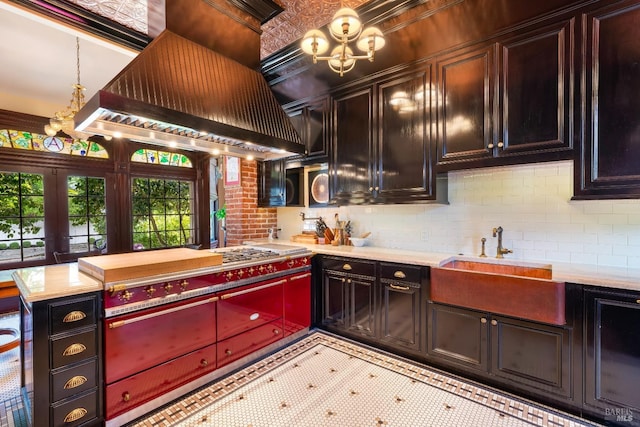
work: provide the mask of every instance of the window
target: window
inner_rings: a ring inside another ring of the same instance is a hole
[[[193,185],[191,181],[150,178],[136,178],[132,179],[133,243],[133,250],[152,249],[181,246],[186,244],[193,243],[194,232],[193,201]]]
[[[44,203],[44,180],[42,174],[12,172],[0,172],[0,218],[0,263],[20,262],[45,258],[44,225],[45,220]]]
[[[69,176],[67,180],[68,198],[69,252],[87,252],[95,250],[106,251],[106,217],[105,184],[105,178],[78,176]]]
[[[51,137],[44,135],[24,131],[0,129],[0,148],[9,148],[47,153],[56,153],[76,156],[107,159],[109,155],[103,146],[95,142],[55,136]]]

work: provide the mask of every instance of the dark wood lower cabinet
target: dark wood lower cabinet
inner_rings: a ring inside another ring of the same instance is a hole
[[[515,388],[529,393],[546,395],[553,394],[560,398],[567,398],[572,396],[573,361],[572,356],[572,328],[556,326],[495,315],[474,310],[428,302],[428,319],[429,323],[427,352],[429,357],[445,365],[472,372],[481,376],[488,376],[494,381],[508,383],[511,388]]]
[[[607,422],[638,426],[640,425],[640,395],[639,391],[640,378],[640,293],[632,292],[586,289],[585,295],[586,330],[585,335],[586,344],[584,357],[585,365],[585,409],[599,418],[604,418]]]

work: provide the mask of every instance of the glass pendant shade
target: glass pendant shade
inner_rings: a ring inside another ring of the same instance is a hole
[[[301,43],[301,49],[306,53],[311,55],[315,54],[317,55],[321,55],[326,52],[329,48],[329,43],[327,38],[324,33],[319,30],[315,29],[307,32],[304,36]],[[314,50],[314,44],[316,44],[315,49],[315,53]]]
[[[353,52],[348,46],[344,46],[344,57],[343,54],[343,46],[336,46],[331,53],[331,59],[328,60],[329,67],[334,71],[338,73],[350,71],[355,65],[355,59],[352,58]]]
[[[372,51],[376,51],[384,47],[385,43],[385,40],[381,31],[376,27],[369,27],[363,30],[356,44],[357,48],[362,51],[367,52],[371,49]]]
[[[329,26],[329,28],[334,37],[341,38],[345,36],[349,39],[355,38],[362,28],[362,24],[358,15],[353,9],[344,7],[338,10],[334,15],[332,21]]]

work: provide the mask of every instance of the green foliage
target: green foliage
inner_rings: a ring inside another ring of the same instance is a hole
[[[72,225],[77,226],[90,224],[97,233],[104,235],[106,234],[106,216],[105,193],[105,182],[103,178],[75,176],[68,177],[68,195],[69,217]]]
[[[185,244],[191,236],[191,187],[189,182],[185,181],[141,178],[137,178],[133,180],[132,188],[134,244],[142,244],[146,249],[178,246]]]
[[[45,245],[46,244],[42,241],[37,241],[36,243],[36,247],[44,247]]]
[[[9,249],[18,249],[20,248],[20,244],[17,242],[11,242],[9,245]]]
[[[6,250],[8,247],[8,245],[4,243],[0,243],[0,250]]]
[[[38,174],[31,174],[8,172],[0,172],[0,197],[3,201],[0,204],[0,233],[5,234],[9,238],[13,238],[21,225],[22,232],[29,234],[38,234],[44,215],[44,204],[43,193],[44,189],[43,176]]]
[[[226,218],[226,204],[216,211],[215,212],[215,216],[218,220],[222,220]]]
[[[24,249],[25,248],[30,248],[32,246],[32,242],[30,241],[23,241],[22,245]]]

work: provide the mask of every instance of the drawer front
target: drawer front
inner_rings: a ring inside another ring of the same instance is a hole
[[[92,391],[59,405],[52,405],[52,415],[53,419],[51,425],[55,427],[75,427],[96,419],[97,415],[98,401],[98,391],[95,389]]]
[[[184,301],[109,319],[105,323],[105,348],[105,379],[109,384],[216,342],[216,304],[217,297],[205,296]]]
[[[380,278],[384,281],[422,283],[423,278],[423,269],[422,267],[403,264],[390,263],[380,262]]]
[[[98,374],[97,369],[97,360],[93,359],[88,362],[78,365],[70,369],[64,369],[51,374],[52,380],[52,400],[55,402],[60,400],[96,387]]]
[[[51,345],[52,353],[51,357],[52,369],[58,368],[67,365],[91,358],[97,355],[96,329],[93,329],[88,331],[65,337],[51,340]]]
[[[283,314],[283,288],[287,281],[285,278],[276,280],[263,282],[226,291],[220,294],[220,299],[218,303],[218,341],[223,340],[281,318]]]
[[[50,326],[52,335],[87,326],[95,325],[97,321],[97,297],[92,297],[57,303],[49,304]]]
[[[283,337],[283,324],[282,319],[260,326],[254,329],[220,342],[218,344],[217,355],[218,367],[221,367],[256,351],[272,343],[277,341]]]
[[[120,381],[106,387],[106,419],[108,420],[120,414],[128,411],[146,402],[216,369],[216,345],[214,344]]]
[[[376,263],[373,261],[366,261],[347,258],[323,257],[323,268],[329,270],[345,273],[375,277],[376,273]]]

